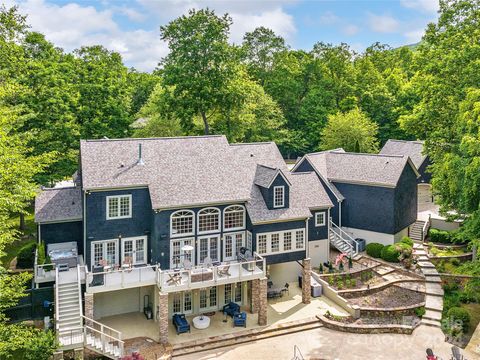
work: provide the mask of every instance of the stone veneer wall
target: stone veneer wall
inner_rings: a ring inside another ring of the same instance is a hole
[[[258,324],[262,326],[267,325],[267,309],[268,305],[267,300],[267,278],[260,279],[256,279],[252,281],[252,305],[251,312],[253,313],[258,312]]]
[[[159,294],[159,318],[158,322],[159,326],[159,342],[162,344],[168,344],[168,293],[164,293],[160,291]]]
[[[311,262],[310,258],[307,258],[302,261],[303,268],[302,273],[302,303],[307,304],[311,303]]]
[[[94,317],[94,294],[90,293],[85,293],[84,296],[84,316],[89,319],[93,319]],[[86,320],[86,325],[91,326],[93,325],[92,321]]]

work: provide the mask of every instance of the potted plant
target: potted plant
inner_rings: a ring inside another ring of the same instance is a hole
[[[339,271],[342,272],[344,271],[344,266],[343,262],[340,262],[339,267]]]
[[[353,268],[353,261],[352,257],[349,257],[348,260],[348,268],[351,269]]]
[[[322,274],[323,274],[324,271],[322,263],[320,263],[319,268],[319,273]]]

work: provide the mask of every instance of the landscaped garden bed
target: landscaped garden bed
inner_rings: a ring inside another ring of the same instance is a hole
[[[353,293],[346,293],[341,295],[348,300],[349,304],[361,307],[382,308],[392,308],[409,306],[421,303],[425,301],[425,297],[424,293],[419,292],[394,285],[378,291],[372,294],[361,296],[357,296]]]
[[[379,284],[385,282],[383,278],[374,271],[370,269],[366,269],[352,273],[328,274],[320,275],[329,285],[331,287],[337,290],[350,289],[358,289],[365,288]]]

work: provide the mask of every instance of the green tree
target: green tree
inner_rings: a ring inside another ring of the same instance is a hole
[[[337,148],[342,148],[348,152],[354,152],[373,153],[378,152],[378,143],[377,139],[378,129],[378,125],[370,120],[367,116],[358,109],[354,109],[344,113],[339,113],[329,116],[327,125],[322,131],[322,142],[321,149],[326,150]]]
[[[200,10],[190,10],[188,14],[174,20],[167,25],[160,27],[161,39],[167,41],[170,52],[161,62],[162,70],[162,76],[165,86],[171,86],[174,90],[173,101],[186,132],[190,131],[193,126],[193,120],[195,116],[200,116],[203,122],[205,134],[209,134],[209,119],[216,110],[222,106],[226,87],[233,75],[233,68],[232,63],[238,56],[228,43],[229,30],[232,20],[227,14],[219,18],[213,11],[206,9]]]
[[[135,118],[142,107],[145,105],[154,89],[157,84],[160,80],[159,76],[155,74],[145,73],[139,72],[132,68],[127,75],[127,80],[131,89],[131,104],[130,113],[133,119]]]
[[[242,47],[244,60],[247,65],[248,72],[252,76],[263,86],[267,77],[272,70],[274,62],[275,55],[288,49],[284,39],[276,34],[271,30],[262,26],[257,28],[252,32],[247,32],[243,39]]]

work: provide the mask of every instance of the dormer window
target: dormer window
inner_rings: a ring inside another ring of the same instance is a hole
[[[274,208],[278,208],[286,206],[285,205],[285,187],[283,186],[275,186],[274,189]]]
[[[121,195],[117,196],[107,196],[106,201],[106,214],[107,220],[113,219],[132,218],[132,200],[131,202],[132,196],[130,195]]]

